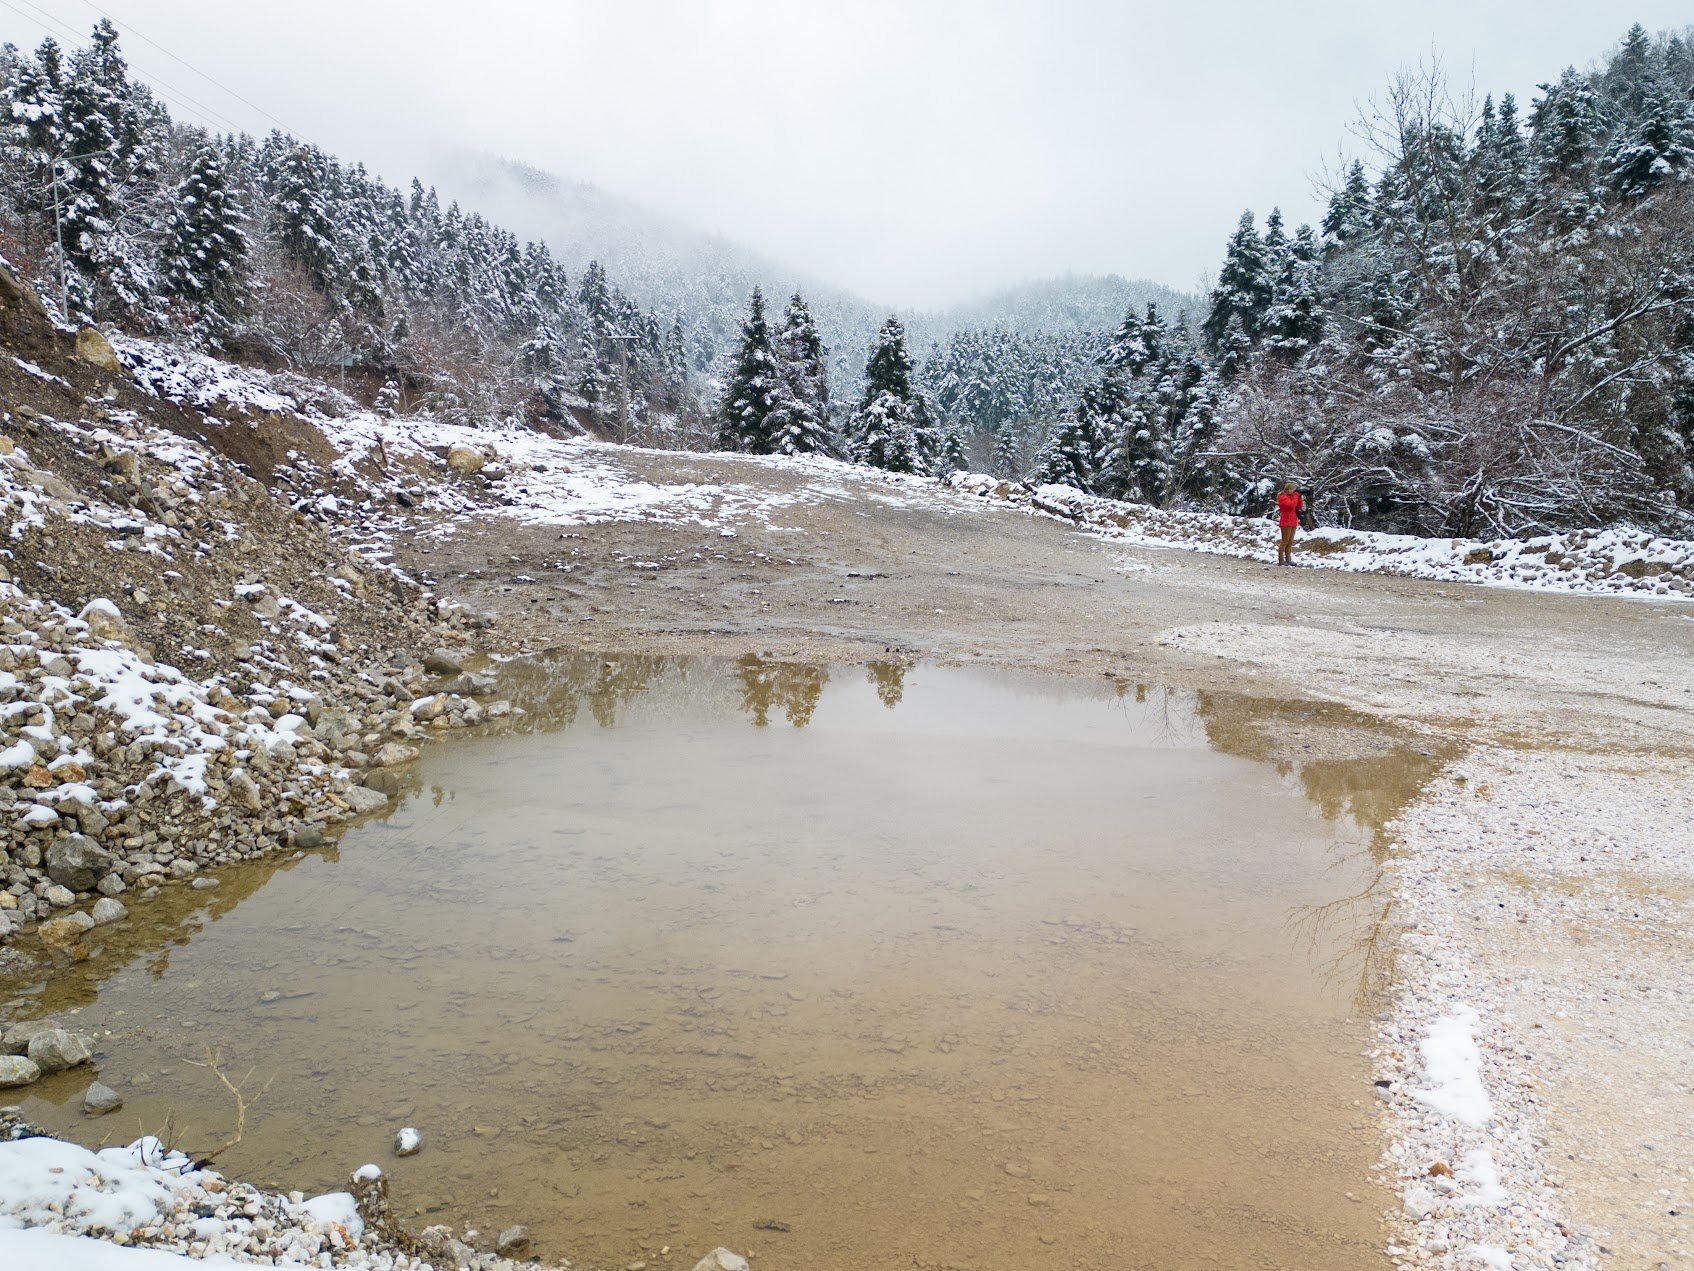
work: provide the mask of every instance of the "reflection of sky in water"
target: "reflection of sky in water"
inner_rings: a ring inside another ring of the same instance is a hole
[[[916,1258],[981,1266],[1180,1265],[1193,1257],[1318,1268],[1372,1265],[1370,1209],[1335,1199],[1363,1187],[1370,1154],[1351,1105],[1365,1077],[1344,991],[1315,971],[1341,947],[1321,923],[1291,939],[1288,915],[1334,905],[1370,881],[1369,832],[1336,817],[1394,774],[1383,768],[1355,781],[1334,758],[1275,767],[1277,736],[1339,725],[1284,707],[1256,719],[1229,698],[976,671],[576,656],[504,667],[505,690],[531,713],[520,727],[429,750],[414,798],[323,857],[235,870],[210,894],[171,889],[110,937],[107,951],[46,989],[51,1009],[83,1004],[81,1025],[111,1032],[100,1062],[129,1099],[116,1138],[169,1123],[189,1148],[227,1136],[228,1106],[200,1061],[209,1046],[264,1091],[225,1167],[283,1185],[328,1188],[365,1159],[381,1159],[399,1121],[424,1129],[425,1153],[393,1165],[401,1202],[432,1220],[528,1223],[552,1250],[591,1266],[668,1265],[656,1252],[756,1242],[777,1264],[875,1268]],[[87,1139],[73,1096],[82,1077],[45,1084],[25,1104],[31,1115]],[[1255,1218],[1219,1222],[1248,1193]],[[751,1234],[767,1218],[790,1225],[783,1237]]]

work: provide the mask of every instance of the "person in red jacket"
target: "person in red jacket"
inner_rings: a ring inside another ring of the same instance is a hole
[[[1287,481],[1277,497],[1279,517],[1280,540],[1277,564],[1293,566],[1292,555],[1295,534],[1300,522],[1303,500],[1293,481]]]

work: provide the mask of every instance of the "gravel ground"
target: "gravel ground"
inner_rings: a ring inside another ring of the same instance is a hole
[[[1388,1158],[1389,1181],[1404,1195],[1430,1183],[1429,1166],[1480,1146],[1492,1149],[1515,1202],[1509,1210],[1461,1205],[1448,1197],[1420,1222],[1408,1211],[1395,1221],[1408,1266],[1453,1265],[1453,1251],[1481,1241],[1507,1248],[1517,1268],[1599,1263],[1628,1269],[1694,1266],[1694,1096],[1687,1065],[1694,1039],[1694,1000],[1685,990],[1694,967],[1694,864],[1687,850],[1687,827],[1694,818],[1694,782],[1685,763],[1652,757],[1495,750],[1459,763],[1397,827],[1402,852],[1392,872],[1404,934],[1394,1012],[1380,1027],[1382,1076],[1394,1083],[1389,1116],[1405,1152]],[[1479,1012],[1478,1042],[1495,1113],[1486,1128],[1468,1128],[1432,1113],[1409,1094],[1422,1080],[1411,1046],[1431,1019],[1461,1003]]]

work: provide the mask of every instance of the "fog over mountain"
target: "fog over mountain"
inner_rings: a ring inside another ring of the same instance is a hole
[[[1167,314],[1198,313],[1203,299],[1147,280],[1079,274],[1030,281],[939,310],[911,310],[830,283],[745,244],[700,229],[585,182],[551,174],[524,163],[483,152],[459,150],[439,154],[426,171],[444,201],[453,198],[523,237],[544,241],[569,272],[577,273],[596,260],[643,306],[680,321],[696,345],[709,340],[716,354],[733,341],[754,286],[775,302],[801,291],[810,303],[838,369],[851,381],[859,376],[873,331],[891,313],[899,313],[919,351],[967,329],[1001,327],[1016,333],[1100,334],[1117,326],[1127,312],[1155,303]],[[696,363],[704,370],[711,362],[702,347]]]

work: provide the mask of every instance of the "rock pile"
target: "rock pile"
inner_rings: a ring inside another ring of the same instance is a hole
[[[477,1248],[472,1232],[460,1237],[447,1227],[432,1227],[414,1236],[401,1230],[390,1216],[386,1179],[376,1166],[363,1166],[352,1178],[349,1190],[310,1198],[299,1192],[277,1193],[225,1178],[149,1137],[97,1152],[42,1136],[10,1113],[0,1113],[0,1169],[11,1185],[0,1199],[0,1265],[89,1265],[89,1238],[227,1263],[390,1271],[519,1271],[509,1254],[526,1256],[525,1267],[547,1271],[529,1254],[528,1234],[518,1227],[500,1233],[505,1252]]]
[[[123,616],[111,601],[98,600],[78,618],[0,583],[0,939],[33,919],[48,950],[71,960],[87,956],[86,932],[126,915],[116,896],[189,877],[203,868],[261,856],[279,849],[319,847],[343,821],[384,809],[400,786],[394,769],[418,757],[420,740],[512,714],[509,703],[489,699],[495,681],[457,669],[442,687],[419,660],[394,659],[363,672],[304,685],[284,677],[244,680],[239,695],[223,677],[199,681],[160,661],[147,662],[117,639]],[[102,897],[91,912],[53,918],[95,895]]]

